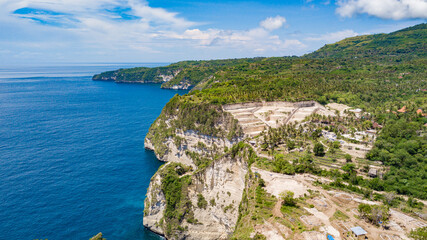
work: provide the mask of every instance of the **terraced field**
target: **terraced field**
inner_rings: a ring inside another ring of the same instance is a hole
[[[227,105],[223,106],[224,111],[231,113],[239,122],[242,127],[245,134],[249,137],[254,137],[269,127],[275,128],[282,125],[290,123],[301,122],[308,116],[314,113],[325,115],[334,115],[334,112],[327,109],[319,103],[312,101],[308,102],[300,102],[296,103],[286,102],[259,102]]]

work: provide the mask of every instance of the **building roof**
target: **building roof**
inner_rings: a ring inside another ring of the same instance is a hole
[[[368,173],[368,175],[372,176],[376,176],[377,174],[377,169],[375,169],[371,168]]]
[[[362,109],[358,108],[356,109],[355,109],[348,110],[355,113],[361,113],[362,111]]]
[[[357,236],[366,235],[367,233],[364,229],[359,226],[351,228],[352,232]]]
[[[334,240],[334,239],[331,235],[327,235],[327,239],[330,240]]]

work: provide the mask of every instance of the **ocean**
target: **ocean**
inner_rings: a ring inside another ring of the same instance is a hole
[[[187,91],[164,90],[155,84],[118,84],[111,82],[98,82],[90,80],[92,75],[107,70],[136,66],[157,66],[162,64],[95,64],[81,66],[77,64],[68,66],[20,67],[0,68],[0,239],[30,240],[35,239],[59,240],[64,239],[88,239],[101,231],[108,240],[134,239],[159,239],[159,237],[145,229],[142,224],[144,201],[150,179],[162,163],[158,161],[152,152],[144,149],[144,138],[150,126],[160,113],[165,104],[176,94],[185,94]]]

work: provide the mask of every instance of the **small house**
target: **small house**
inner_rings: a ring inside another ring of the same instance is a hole
[[[368,176],[372,178],[374,178],[378,176],[378,170],[373,168],[371,168],[368,173]]]
[[[363,239],[367,236],[367,232],[362,228],[359,226],[351,228],[351,230],[358,240],[359,239]]]

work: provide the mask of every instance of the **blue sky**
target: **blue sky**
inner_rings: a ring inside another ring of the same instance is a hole
[[[1,65],[18,64],[34,64],[94,62],[173,62],[182,60],[199,59],[238,58],[244,57],[301,55],[317,49],[325,44],[332,43],[355,35],[389,32],[427,21],[427,0],[302,0],[276,1],[266,0],[262,1],[222,0],[213,1],[173,0],[0,0],[0,61]]]

